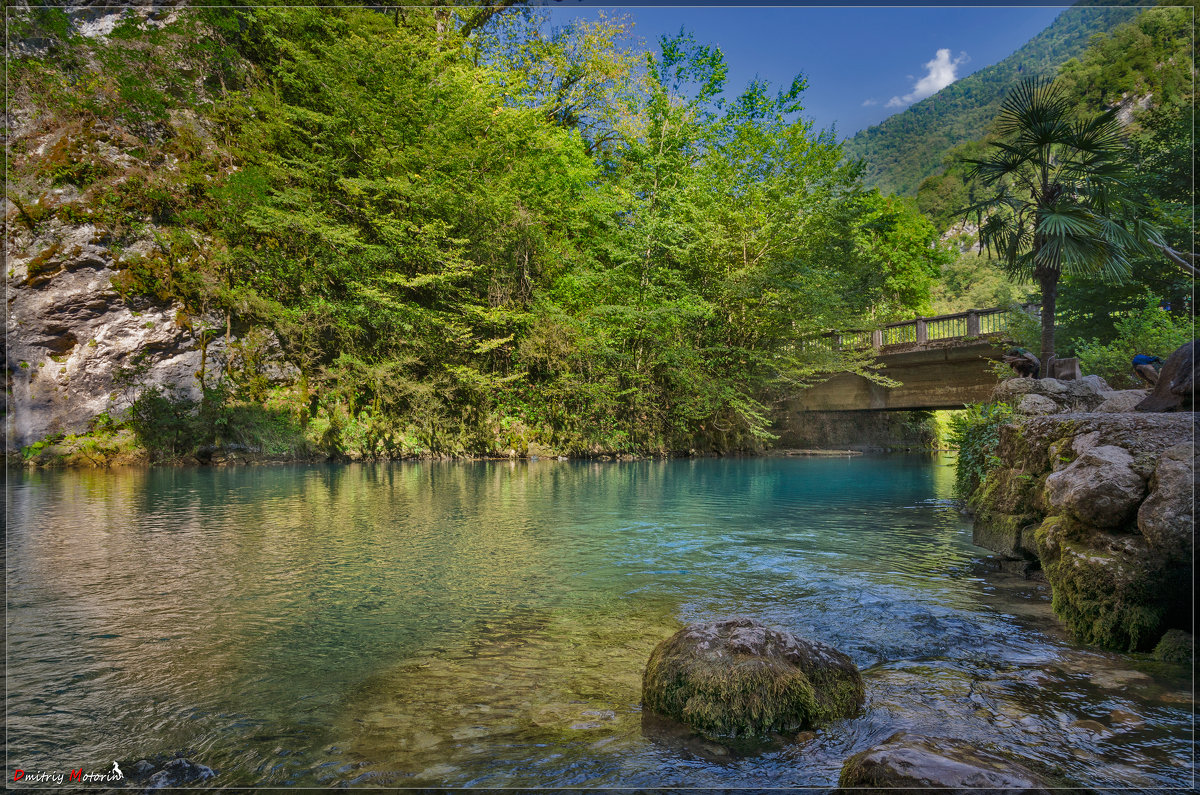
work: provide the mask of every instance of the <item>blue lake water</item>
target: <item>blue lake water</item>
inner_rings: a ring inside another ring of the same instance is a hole
[[[604,463],[540,461],[9,473],[7,496],[8,758],[24,770],[109,769],[112,762],[180,751],[220,772],[216,784],[451,786],[785,787],[834,785],[844,758],[899,731],[961,739],[1019,759],[1058,781],[1099,786],[1186,786],[1192,781],[1191,671],[1076,646],[1061,632],[1037,583],[999,572],[952,501],[953,460],[931,456],[883,456],[846,459],[751,458]],[[742,757],[643,719],[639,703],[641,673],[653,647],[685,623],[740,614],[838,647],[863,669],[868,701],[861,716],[825,727],[809,740]]]

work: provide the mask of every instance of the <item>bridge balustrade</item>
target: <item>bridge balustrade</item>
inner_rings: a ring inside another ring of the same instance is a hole
[[[1006,307],[972,310],[887,324],[880,329],[833,332],[821,336],[800,341],[799,346],[803,351],[826,352],[842,349],[858,350],[875,349],[901,345],[919,345],[938,340],[969,339],[1001,334],[1007,329],[1010,310]],[[1024,312],[1031,312],[1038,308],[1039,304],[1026,304],[1021,307]]]

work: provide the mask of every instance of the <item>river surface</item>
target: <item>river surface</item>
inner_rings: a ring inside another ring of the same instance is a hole
[[[776,458],[604,463],[546,461],[9,473],[6,516],[8,766],[31,770],[110,770],[112,762],[180,752],[219,771],[218,784],[449,786],[789,787],[834,785],[844,758],[901,731],[960,739],[1017,759],[1060,782],[1116,787],[1187,786],[1193,778],[1191,671],[1073,645],[1054,622],[1044,586],[997,570],[952,502],[953,461],[926,455],[815,460]],[[808,740],[742,756],[642,718],[640,676],[653,646],[688,622],[745,614],[846,651],[863,670],[868,696],[862,715],[824,727]]]

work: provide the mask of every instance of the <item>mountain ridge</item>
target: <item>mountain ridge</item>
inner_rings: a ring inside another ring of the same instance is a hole
[[[1062,64],[1085,51],[1093,35],[1107,32],[1153,4],[1127,2],[1118,7],[1093,5],[1081,2],[1063,11],[1053,23],[1004,60],[968,75],[927,98],[844,141],[843,146],[848,158],[865,160],[864,180],[882,192],[914,196],[921,181],[938,170],[947,151],[960,144],[982,137],[998,109],[1004,95],[1014,82],[1022,78],[1053,75]]]

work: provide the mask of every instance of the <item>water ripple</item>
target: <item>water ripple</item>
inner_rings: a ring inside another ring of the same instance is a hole
[[[951,470],[926,457],[818,461],[771,459],[654,462],[417,464],[10,474],[7,591],[9,757],[27,769],[106,768],[112,761],[187,750],[232,785],[831,787],[845,757],[901,730],[970,740],[1041,764],[1061,780],[1098,786],[1178,786],[1189,780],[1191,685],[1179,672],[1073,646],[1053,621],[1043,591],[986,569],[951,498]],[[845,650],[863,668],[869,696],[862,716],[827,727],[812,742],[747,757],[717,758],[687,740],[647,732],[640,706],[640,673],[652,648],[682,623],[744,613]]]

